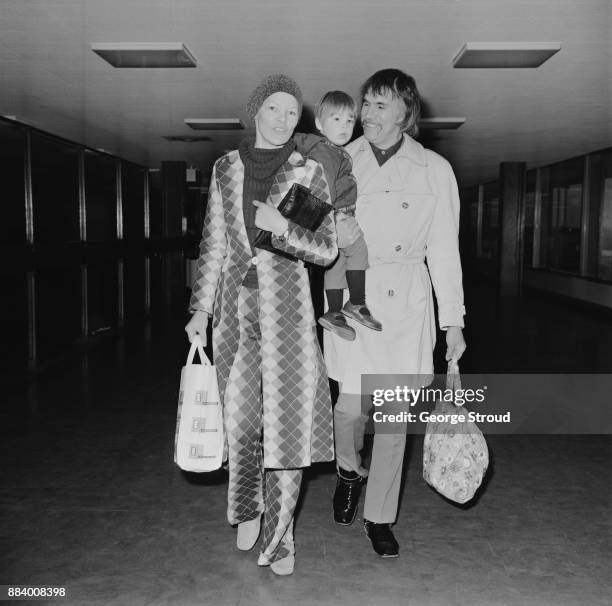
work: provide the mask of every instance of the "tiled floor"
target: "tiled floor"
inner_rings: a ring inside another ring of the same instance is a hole
[[[2,444],[0,551],[0,584],[61,585],[68,588],[69,598],[56,604],[150,606],[233,605],[394,605],[421,606],[508,605],[593,606],[611,604],[611,436],[488,436],[493,463],[484,489],[471,507],[459,508],[442,499],[421,480],[422,437],[411,437],[407,451],[406,480],[396,532],[402,550],[398,560],[382,560],[373,553],[363,533],[360,516],[352,528],[334,526],[329,511],[334,482],[332,465],[316,466],[308,472],[296,526],[297,562],[294,576],[278,578],[268,569],[255,566],[256,552],[244,553],[235,550],[235,531],[225,523],[225,472],[202,475],[182,473],[172,462],[178,376],[186,350],[179,324],[154,331],[146,341],[139,333],[94,349],[80,360],[48,371],[26,389],[9,392],[2,409]],[[604,318],[541,299],[527,299],[518,305],[500,305],[485,286],[469,291],[473,319],[467,332],[471,347],[463,368],[496,371],[611,371],[611,327]]]

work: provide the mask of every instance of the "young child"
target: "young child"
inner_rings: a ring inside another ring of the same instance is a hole
[[[334,207],[336,222],[343,221],[348,229],[357,226],[355,216],[357,193],[356,183],[352,174],[352,160],[343,147],[351,139],[356,117],[356,105],[351,96],[341,91],[331,91],[325,94],[315,109],[315,125],[324,137],[295,133],[294,138],[301,153],[321,163],[325,171]],[[325,288],[329,309],[318,321],[323,327],[348,340],[354,340],[356,336],[354,329],[345,321],[347,316],[367,327],[379,331],[383,329],[381,323],[374,318],[366,305],[365,296],[365,271],[368,265],[367,246],[361,230],[353,242],[338,242],[339,255],[336,261],[325,273]],[[348,286],[349,299],[343,307],[343,289]]]

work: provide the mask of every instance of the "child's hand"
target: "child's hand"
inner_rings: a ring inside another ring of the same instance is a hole
[[[338,213],[336,217],[337,244],[339,248],[346,248],[355,242],[363,233],[354,217],[342,213]]]

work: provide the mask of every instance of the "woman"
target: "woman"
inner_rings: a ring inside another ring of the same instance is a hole
[[[258,565],[269,565],[277,575],[292,574],[294,566],[293,515],[300,488],[303,466],[334,459],[331,403],[325,366],[316,337],[315,322],[307,273],[303,263],[251,246],[258,229],[271,231],[273,246],[300,260],[328,266],[337,256],[336,233],[331,213],[315,234],[285,219],[276,208],[295,181],[308,187],[315,196],[329,203],[329,191],[321,165],[312,160],[306,160],[296,151],[292,136],[302,109],[302,95],[297,83],[283,74],[266,77],[252,93],[245,109],[255,123],[256,138],[243,140],[238,149],[217,160],[213,172],[191,306],[195,313],[186,328],[190,341],[197,332],[204,340],[209,316],[213,315],[213,346],[229,450],[228,521],[238,525],[237,547],[249,551],[257,541],[263,513],[263,539]]]

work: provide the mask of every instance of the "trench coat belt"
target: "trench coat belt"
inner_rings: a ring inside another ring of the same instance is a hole
[[[399,256],[387,257],[374,257],[369,260],[369,266],[372,267],[385,264],[416,265],[424,263],[425,259],[424,255],[415,255],[411,256],[405,255],[397,255]]]

